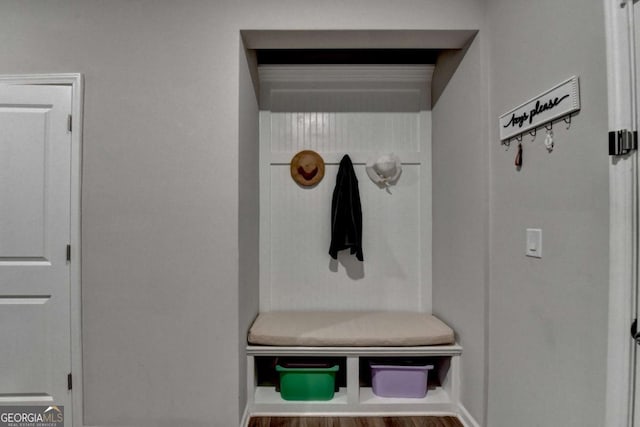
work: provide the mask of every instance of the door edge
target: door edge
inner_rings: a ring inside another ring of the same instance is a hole
[[[629,335],[629,329],[635,313],[636,262],[637,258],[636,247],[637,238],[636,219],[638,213],[636,203],[637,151],[625,156],[609,157],[609,278],[608,333],[606,377],[606,397],[604,426],[633,427],[635,376],[634,362],[636,349]],[[630,41],[627,24],[627,13],[633,5],[633,0],[603,0],[606,38],[609,130],[620,129],[632,129],[633,125],[630,90],[633,83],[631,78]],[[603,136],[603,155],[606,155],[606,142]]]

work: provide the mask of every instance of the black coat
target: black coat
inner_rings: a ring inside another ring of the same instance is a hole
[[[337,255],[338,251],[349,248],[351,254],[355,254],[358,261],[363,261],[362,240],[362,213],[357,179],[354,171],[352,162],[347,154],[341,160],[332,199],[331,218],[331,241],[329,253],[333,259],[337,259]]]

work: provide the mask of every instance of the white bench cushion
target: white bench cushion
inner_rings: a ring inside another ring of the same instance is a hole
[[[426,313],[408,312],[384,312],[380,311],[370,312],[331,312],[321,311],[304,312],[289,311],[285,312],[270,312],[260,313],[249,330],[248,341],[252,344],[276,346],[350,346],[354,347],[375,346],[414,346],[454,344],[454,331],[443,322],[434,316]]]

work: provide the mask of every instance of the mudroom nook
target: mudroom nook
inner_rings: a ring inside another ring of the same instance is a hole
[[[415,414],[460,415],[460,381],[463,347],[456,341],[453,329],[432,314],[432,91],[439,95],[459,63],[465,45],[473,39],[475,32],[454,32],[448,43],[462,43],[457,49],[404,49],[260,49],[248,52],[254,87],[259,100],[259,188],[260,224],[259,313],[248,332],[247,359],[247,406],[245,418],[262,415],[347,414]],[[335,392],[322,399],[290,399],[284,393],[275,367],[292,358],[298,364],[332,361],[335,372]],[[358,200],[362,254],[347,249],[328,255],[335,241],[333,215],[345,156],[353,168]],[[394,364],[417,363],[429,364],[425,379],[425,392],[416,397],[382,396],[372,385],[372,365],[379,362]],[[253,37],[270,39],[250,32],[244,35],[249,46]],[[436,74],[437,58],[443,70]],[[301,162],[301,156],[312,157]]]

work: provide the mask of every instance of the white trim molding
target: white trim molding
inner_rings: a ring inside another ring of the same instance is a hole
[[[387,66],[379,65],[364,65],[360,66],[346,65],[261,65],[259,69],[260,82],[283,82],[287,83],[302,82],[338,82],[342,83],[365,82],[399,82],[424,84],[431,81],[435,65],[405,65],[401,66],[391,65]]]
[[[637,151],[628,155],[610,158],[609,178],[610,210],[609,314],[605,425],[612,427],[631,427],[633,422],[633,386],[635,349],[629,334],[630,325],[635,315],[636,255],[637,230],[636,225],[637,207]],[[629,20],[633,14],[633,1],[604,0],[607,53],[608,102],[609,108],[609,131],[615,131],[623,129],[635,130],[634,101],[631,95],[634,82],[631,48],[633,40],[630,36]]]
[[[459,413],[458,418],[459,416],[460,420],[465,427],[481,427],[481,426],[468,411],[461,402],[459,405]]]
[[[71,230],[70,243],[72,248],[70,269],[71,287],[70,291],[71,343],[71,366],[73,382],[72,399],[72,426],[83,427],[82,335],[81,322],[82,317],[81,308],[81,182],[82,160],[83,86],[83,76],[77,73],[59,74],[0,75],[0,83],[14,85],[60,85],[72,87],[72,108],[71,159],[71,216],[70,220]]]
[[[250,416],[249,410],[249,406],[250,405],[246,404],[243,413],[239,426],[242,427],[247,427],[249,422]]]
[[[294,105],[307,111],[350,111],[350,107],[357,106],[356,112],[365,106],[368,111],[388,112],[393,111],[411,111],[430,110],[430,98],[431,82],[435,66],[431,65],[260,65],[258,69],[260,88],[260,110],[284,111]],[[326,101],[328,96],[332,98],[332,102]]]

